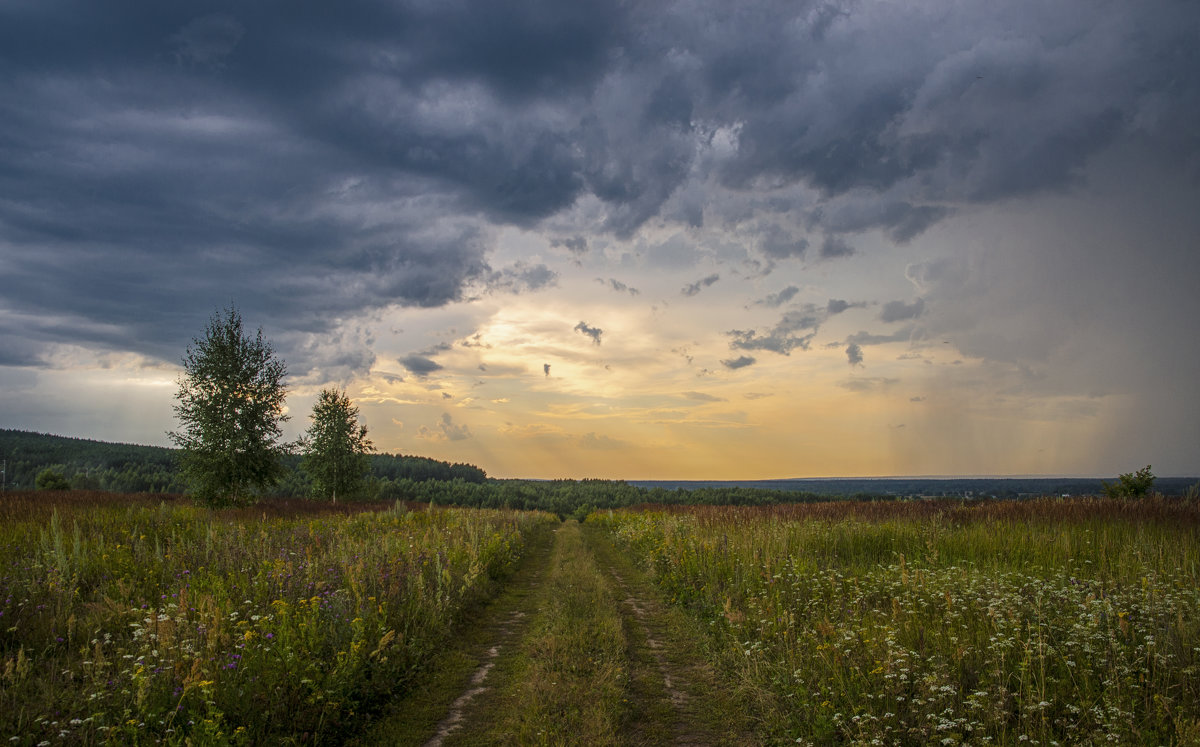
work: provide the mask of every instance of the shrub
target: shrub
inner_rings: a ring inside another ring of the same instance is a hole
[[[48,467],[37,475],[35,482],[35,487],[39,490],[69,490],[71,487],[70,483],[64,475]]]
[[[1139,498],[1145,496],[1154,484],[1155,477],[1151,472],[1151,466],[1149,465],[1135,473],[1126,473],[1118,476],[1118,482],[1112,483],[1103,483],[1103,489],[1106,496],[1115,499],[1126,499]]]

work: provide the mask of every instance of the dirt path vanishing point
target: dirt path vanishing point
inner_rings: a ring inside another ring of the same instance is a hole
[[[428,677],[358,744],[439,746],[508,744],[677,745],[757,744],[747,712],[703,655],[703,630],[682,612],[665,604],[647,578],[612,544],[603,530],[571,521],[563,524],[543,546],[536,547],[505,590],[431,667]]]

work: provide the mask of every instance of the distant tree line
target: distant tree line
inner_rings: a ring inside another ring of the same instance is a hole
[[[122,492],[185,493],[188,486],[179,470],[179,450],[171,448],[112,443],[0,428],[0,459],[6,460],[5,484],[8,489],[35,490],[38,475],[47,470],[64,478],[70,488]],[[459,481],[481,484],[488,479],[484,470],[469,464],[455,464],[423,457],[386,454],[371,454],[367,456],[369,464],[369,493],[363,498],[371,498],[381,490],[390,490],[392,482]],[[312,482],[300,470],[301,455],[288,455],[283,459],[284,477],[264,494],[273,497],[306,497],[312,493]]]
[[[830,497],[807,492],[771,490],[741,487],[711,487],[692,490],[638,487],[622,481],[592,479],[574,480],[489,480],[485,483],[472,483],[461,480],[416,482],[403,479],[392,482],[381,489],[377,497],[382,500],[401,500],[452,506],[525,510],[541,510],[556,514],[561,518],[581,518],[596,510],[644,505],[724,505],[755,506],[830,500]]]

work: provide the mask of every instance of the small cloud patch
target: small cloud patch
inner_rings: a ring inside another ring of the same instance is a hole
[[[900,379],[880,377],[875,377],[871,378],[859,378],[849,379],[840,383],[839,386],[853,392],[868,392],[875,391],[887,388],[899,382]]]
[[[682,392],[682,396],[693,401],[704,402],[723,402],[728,401],[724,398],[708,394],[703,392],[694,391]]]
[[[711,286],[720,280],[720,274],[713,274],[687,285],[681,289],[681,294],[687,297],[695,296],[703,289]]]
[[[574,330],[580,332],[586,336],[590,337],[595,345],[599,346],[601,343],[601,337],[603,333],[602,329],[588,325],[585,321],[580,321],[574,328]]]
[[[721,360],[722,365],[732,370],[736,370],[750,366],[756,363],[756,358],[749,356],[741,356],[735,359],[727,359]]]
[[[845,350],[847,356],[848,362],[850,366],[861,366],[863,362],[863,354],[862,349],[857,343],[850,343]]]
[[[440,422],[432,428],[422,425],[417,434],[418,438],[433,441],[461,441],[474,437],[466,425],[455,424],[452,418],[448,413],[444,413]]]
[[[632,296],[637,296],[641,292],[636,288],[631,287],[624,283],[614,278],[596,278],[596,282],[609,287],[613,290],[620,293],[627,293]]]
[[[406,368],[411,373],[422,378],[426,377],[430,374],[443,369],[443,366],[430,358],[417,354],[413,354],[399,360],[400,364]]]

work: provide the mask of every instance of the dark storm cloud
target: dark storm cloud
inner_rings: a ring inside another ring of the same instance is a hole
[[[0,43],[7,60],[0,83],[0,186],[4,252],[10,260],[13,292],[4,291],[4,306],[24,313],[58,315],[67,341],[147,352],[172,360],[214,307],[234,301],[250,324],[313,331],[327,329],[331,318],[389,305],[438,306],[461,299],[466,284],[481,280],[514,290],[536,289],[552,281],[544,267],[491,271],[484,258],[489,244],[477,220],[456,218],[462,209],[479,210],[501,221],[524,222],[571,204],[581,183],[565,138],[543,126],[514,127],[509,138],[489,138],[490,125],[432,121],[455,112],[414,113],[477,86],[487,106],[592,84],[616,19],[609,6],[489,5],[487,10],[431,6],[432,10],[361,4],[350,13],[316,7],[292,13],[232,3],[215,13],[189,15],[186,8],[126,0],[101,9],[87,2],[0,12]],[[12,330],[35,346],[55,342],[55,336]],[[84,328],[83,319],[107,322],[102,337]]]
[[[186,66],[204,66],[214,69],[222,69],[226,58],[230,55],[245,32],[245,28],[231,15],[218,13],[197,18],[185,24],[181,30],[168,38],[173,46],[176,61]]]
[[[883,229],[890,239],[899,244],[907,243],[948,214],[950,210],[939,206],[915,206],[905,201],[885,201],[870,200],[858,202],[850,202],[833,211],[817,211],[812,221],[821,225],[827,230],[841,233],[866,231],[872,229]]]
[[[41,354],[41,347],[28,339],[20,339],[13,337],[5,344],[0,346],[0,366],[27,367],[39,367],[47,365]]]
[[[810,229],[825,236],[821,256],[845,256],[848,235],[876,229],[895,243],[908,243],[965,203],[986,203],[1072,187],[1089,161],[1111,146],[1132,142],[1181,166],[1196,162],[1200,97],[1197,11],[1192,3],[982,2],[927,9],[919,5],[697,0],[656,3],[518,1],[303,4],[212,2],[203,7],[138,0],[8,4],[0,13],[0,245],[5,261],[0,334],[13,341],[7,359],[40,361],[44,346],[65,342],[175,359],[214,308],[236,301],[248,322],[274,332],[322,333],[339,320],[390,306],[436,307],[464,299],[466,288],[494,280],[519,292],[549,285],[551,271],[493,269],[487,261],[497,224],[534,228],[591,200],[601,232],[629,238],[650,220],[706,227],[711,215],[733,225],[761,215],[749,237],[751,249],[771,261],[804,257]],[[565,225],[552,242],[581,257],[589,245],[577,226]],[[12,319],[53,316],[55,324],[35,329]],[[310,365],[298,348],[289,362],[299,374]]]
[[[719,274],[713,274],[689,284],[681,289],[681,294],[688,297],[695,296],[704,288],[711,286],[720,280]]]
[[[1085,160],[1120,135],[1147,104],[1143,90],[1165,91],[1179,85],[1176,64],[1197,62],[1197,51],[1184,40],[1197,29],[1196,12],[1176,3],[1156,3],[1151,7],[1115,4],[1097,17],[1093,4],[1068,2],[1051,7],[1034,3],[1010,4],[997,13],[990,5],[958,6],[950,13],[908,5],[897,13],[894,6],[851,6],[820,35],[798,23],[785,30],[769,16],[741,27],[744,34],[779,40],[787,50],[752,68],[759,75],[756,115],[748,118],[741,131],[739,155],[725,166],[726,182],[744,187],[770,179],[809,184],[833,196],[864,189],[884,192],[922,174],[929,177],[928,187],[947,196],[964,187],[975,200],[983,201],[1067,185]],[[1170,105],[1163,129],[1178,129],[1197,105],[1194,85],[1187,85],[1185,96]],[[919,230],[933,216],[895,213],[885,222],[902,238]],[[835,46],[851,35],[860,46],[852,57],[839,56]],[[788,44],[778,37],[789,32],[808,37],[806,45]],[[946,35],[935,41],[927,35],[931,27]],[[887,67],[873,64],[887,58]]]
[[[601,336],[604,334],[602,329],[590,326],[586,322],[580,321],[574,328],[574,330],[580,332],[586,336],[590,337],[597,346],[601,344]]]

